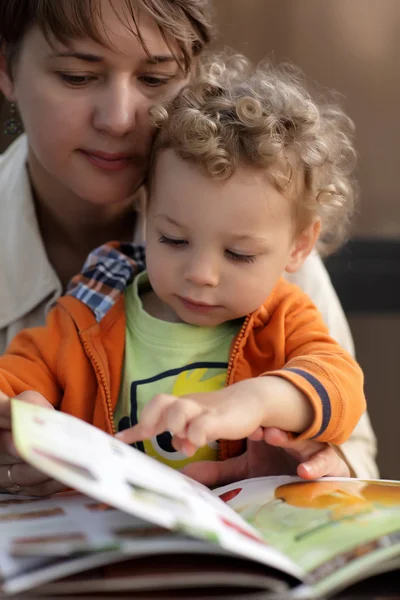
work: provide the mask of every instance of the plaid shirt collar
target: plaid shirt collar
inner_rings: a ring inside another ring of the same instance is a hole
[[[100,322],[137,274],[145,269],[145,245],[126,243],[112,242],[101,246],[89,254],[81,273],[73,278],[68,286],[66,294],[74,297],[85,304],[94,314],[97,322]]]

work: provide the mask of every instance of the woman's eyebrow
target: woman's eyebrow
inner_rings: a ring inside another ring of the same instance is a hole
[[[73,51],[66,51],[64,52],[59,52],[52,54],[48,55],[48,58],[68,57],[73,58],[87,62],[95,62],[93,63],[101,62],[105,59],[100,56],[88,53],[79,52]]]
[[[96,63],[105,61],[103,57],[89,53],[72,51],[65,51],[48,55],[48,58],[55,58],[64,57],[75,58],[87,62],[91,62]],[[147,64],[156,64],[172,62],[176,62],[176,59],[171,55],[152,55],[147,57],[144,61]]]
[[[175,58],[171,55],[151,55],[144,61],[149,64],[153,64],[169,62],[176,62],[176,58]]]

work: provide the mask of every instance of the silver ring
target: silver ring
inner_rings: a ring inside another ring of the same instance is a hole
[[[17,493],[21,490],[21,486],[13,481],[11,471],[13,465],[10,465],[7,470],[7,477],[10,484],[10,485],[11,486],[6,488],[9,493]]]

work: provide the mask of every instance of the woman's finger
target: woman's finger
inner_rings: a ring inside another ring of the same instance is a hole
[[[16,463],[21,462],[21,459],[18,454],[13,443],[12,439],[12,435],[10,431],[0,430],[0,465],[8,465]]]
[[[33,496],[38,497],[47,497],[52,495],[66,490],[66,486],[59,482],[52,479],[48,479],[35,486],[31,486],[20,488],[19,495]]]
[[[48,479],[47,475],[24,462],[20,462],[9,465],[0,465],[0,488],[5,489],[12,488],[14,485],[24,489],[24,494],[27,487],[30,488],[41,484]]]
[[[4,429],[11,430],[11,406],[10,399],[7,395],[0,391],[0,429]]]

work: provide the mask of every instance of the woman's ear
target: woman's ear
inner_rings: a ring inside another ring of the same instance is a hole
[[[307,257],[315,246],[321,231],[321,222],[320,218],[317,218],[297,236],[293,243],[290,253],[288,261],[285,268],[285,272],[292,273],[298,270],[302,265]]]
[[[10,101],[15,101],[14,92],[14,85],[10,74],[5,56],[4,47],[0,47],[0,90],[6,98]]]

